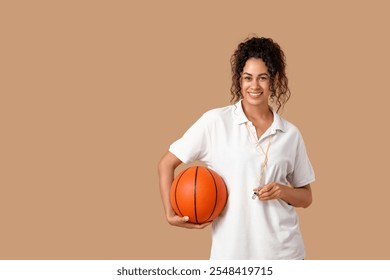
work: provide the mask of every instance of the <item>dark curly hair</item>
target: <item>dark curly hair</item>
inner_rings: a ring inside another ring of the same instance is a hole
[[[271,82],[270,85],[271,94],[270,99],[273,104],[274,102],[278,113],[282,106],[283,107],[290,97],[291,93],[288,87],[288,79],[285,72],[286,65],[284,53],[278,44],[269,38],[251,37],[239,44],[231,59],[232,76],[231,95],[232,95],[231,102],[238,102],[242,97],[240,80],[243,69],[247,60],[251,58],[261,58],[267,67],[270,77]]]

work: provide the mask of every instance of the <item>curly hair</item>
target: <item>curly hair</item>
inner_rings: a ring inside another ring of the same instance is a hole
[[[276,105],[277,113],[283,107],[290,97],[291,93],[288,87],[288,79],[285,72],[286,65],[284,53],[278,44],[269,38],[252,37],[247,39],[239,44],[231,58],[232,77],[231,94],[232,95],[231,102],[238,102],[242,97],[240,80],[243,69],[247,60],[251,58],[259,58],[263,60],[269,72],[271,81],[270,86],[271,95],[270,98],[271,103],[275,103]]]

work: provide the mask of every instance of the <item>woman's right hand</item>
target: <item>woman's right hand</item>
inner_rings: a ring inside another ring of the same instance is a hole
[[[183,217],[177,216],[171,206],[170,201],[170,188],[172,183],[174,179],[174,171],[182,162],[176,156],[169,152],[167,152],[160,161],[158,166],[159,176],[160,191],[162,200],[164,207],[167,220],[170,225],[191,229],[200,229],[204,228],[212,223],[210,222],[202,224],[195,224],[188,222],[189,218],[187,216]]]
[[[175,226],[191,229],[202,229],[206,227],[212,223],[213,222],[209,222],[201,224],[195,224],[188,222],[189,218],[190,217],[186,216],[182,217],[175,215],[172,216],[167,218],[169,224]]]

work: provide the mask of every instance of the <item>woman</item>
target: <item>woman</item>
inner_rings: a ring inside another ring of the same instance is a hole
[[[314,172],[308,158],[302,136],[296,127],[281,117],[278,112],[288,100],[290,95],[285,69],[285,56],[279,45],[271,39],[254,37],[241,42],[231,59],[232,71],[232,85],[231,90],[233,105],[208,111],[178,140],[171,145],[168,152],[163,156],[159,164],[160,190],[167,220],[171,225],[189,228],[205,228],[209,223],[199,225],[187,223],[189,217],[179,217],[173,211],[169,201],[169,190],[174,177],[174,170],[181,164],[199,160],[222,176],[227,186],[229,195],[227,204],[221,215],[212,222],[212,238],[211,259],[303,259],[305,255],[304,245],[300,231],[295,207],[307,207],[311,204],[312,196],[310,184],[315,180]]]

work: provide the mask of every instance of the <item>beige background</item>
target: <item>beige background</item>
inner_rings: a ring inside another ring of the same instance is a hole
[[[390,209],[388,123],[390,41],[388,37],[388,8],[383,1],[286,1],[282,5],[269,1],[170,1],[1,1],[0,6],[1,49],[0,54],[0,259],[208,259],[210,243],[210,229],[193,231],[170,227],[165,221],[158,188],[157,163],[172,141],[176,140],[204,111],[229,104],[230,72],[229,59],[238,43],[251,33],[274,38],[286,52],[292,97],[282,115],[298,126],[303,134],[318,179],[313,186],[314,202],[310,209],[298,210],[309,259],[390,259],[388,214]]]

